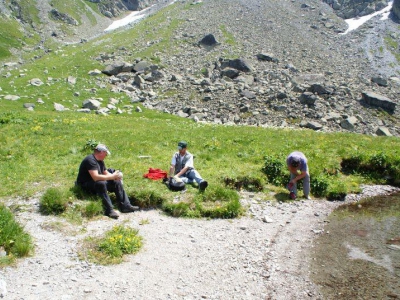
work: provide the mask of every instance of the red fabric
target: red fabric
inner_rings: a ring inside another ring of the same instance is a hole
[[[167,172],[160,169],[157,169],[149,168],[149,172],[148,173],[143,175],[143,177],[154,180],[158,180],[160,179],[167,178]]]

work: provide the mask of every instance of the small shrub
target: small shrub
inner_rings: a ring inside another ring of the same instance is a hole
[[[82,216],[88,218],[92,218],[103,214],[103,209],[101,201],[89,201],[82,209]]]
[[[23,230],[23,227],[16,222],[13,215],[4,205],[0,205],[0,248],[2,248],[6,251],[7,255],[0,260],[0,265],[6,265],[12,263],[16,257],[24,257],[29,255],[33,250],[33,243],[30,235]]]
[[[93,151],[100,142],[96,141],[98,140],[91,139],[87,141],[84,147],[84,150],[89,150]]]
[[[344,200],[344,199],[347,194],[347,188],[344,183],[340,182],[334,182],[329,188],[329,190],[326,195],[327,200],[333,201],[334,200]]]
[[[44,194],[41,199],[40,202],[39,206],[39,210],[42,214],[49,215],[58,215],[66,211],[66,210],[68,206],[68,196],[62,191],[56,188],[49,188]]]
[[[328,177],[323,175],[318,175],[320,176],[310,176],[310,185],[311,193],[317,197],[321,197],[326,196],[329,185],[329,181]]]
[[[138,234],[138,230],[132,228],[120,226],[115,226],[112,230],[106,233],[106,237],[99,243],[99,250],[103,252],[112,257],[122,257],[123,254],[130,254],[138,252],[142,246],[142,238]]]
[[[263,169],[262,170],[267,176],[268,182],[278,186],[284,185],[287,181],[288,177],[286,172],[284,172],[285,168],[285,166],[281,159],[278,158],[273,156],[265,156],[264,159],[265,160]]]
[[[115,264],[122,262],[123,255],[137,253],[141,248],[143,244],[142,241],[142,237],[138,234],[138,230],[128,227],[118,225],[113,227],[110,231],[106,232],[105,236],[101,238],[90,238],[86,239],[79,253],[80,259],[87,259],[92,262],[103,265]]]

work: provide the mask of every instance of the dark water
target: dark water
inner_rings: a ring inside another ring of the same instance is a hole
[[[329,218],[329,222],[325,227],[325,233],[316,240],[312,253],[311,278],[319,287],[325,299],[400,299],[400,193],[395,195],[371,198],[354,204],[344,205],[337,209]]]

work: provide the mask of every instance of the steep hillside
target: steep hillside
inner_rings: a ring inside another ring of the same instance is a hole
[[[8,57],[13,53],[17,55],[21,52],[18,50],[30,51],[34,48],[41,48],[45,50],[59,43],[70,43],[83,41],[101,34],[107,26],[113,22],[116,18],[121,18],[130,11],[141,10],[159,1],[157,0],[74,0],[69,1],[49,0],[24,0],[20,1],[10,0],[5,0],[0,2],[0,22],[2,25],[0,31],[1,44],[0,55],[0,59]]]
[[[89,62],[104,72],[88,80],[101,89],[104,96],[109,91],[123,91],[132,103],[140,102],[147,108],[156,109],[201,121],[229,124],[241,124],[262,126],[301,127],[324,131],[350,131],[359,133],[385,135],[400,135],[398,103],[399,88],[398,25],[391,20],[373,19],[358,29],[344,35],[347,25],[344,20],[338,17],[331,6],[318,0],[301,1],[221,0],[217,1],[176,1],[173,9],[165,9],[155,17],[142,22],[140,27],[117,30],[85,45],[85,49],[94,55],[83,55],[83,49],[76,48],[75,57],[90,57]],[[36,45],[42,52],[36,56],[41,58],[46,52],[45,44],[50,40],[54,43],[50,49],[56,49],[56,43],[96,36],[111,21],[102,15],[90,1],[75,0],[77,8],[68,14],[83,25],[65,24],[50,31],[53,21],[43,22],[47,28],[40,33],[51,32],[52,37]],[[72,106],[67,108],[76,110],[89,94],[79,90]],[[38,14],[43,14],[53,2],[43,2]],[[16,93],[7,88],[5,83],[4,94]],[[80,76],[85,76],[90,70],[81,70]],[[67,73],[70,65],[63,61],[64,67]],[[101,113],[114,113],[110,109]],[[57,33],[58,28],[63,28],[62,33]],[[164,4],[169,1],[159,1]]]

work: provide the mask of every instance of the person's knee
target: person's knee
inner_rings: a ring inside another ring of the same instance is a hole
[[[96,181],[95,186],[96,191],[101,193],[103,192],[107,192],[107,182],[105,181]]]

